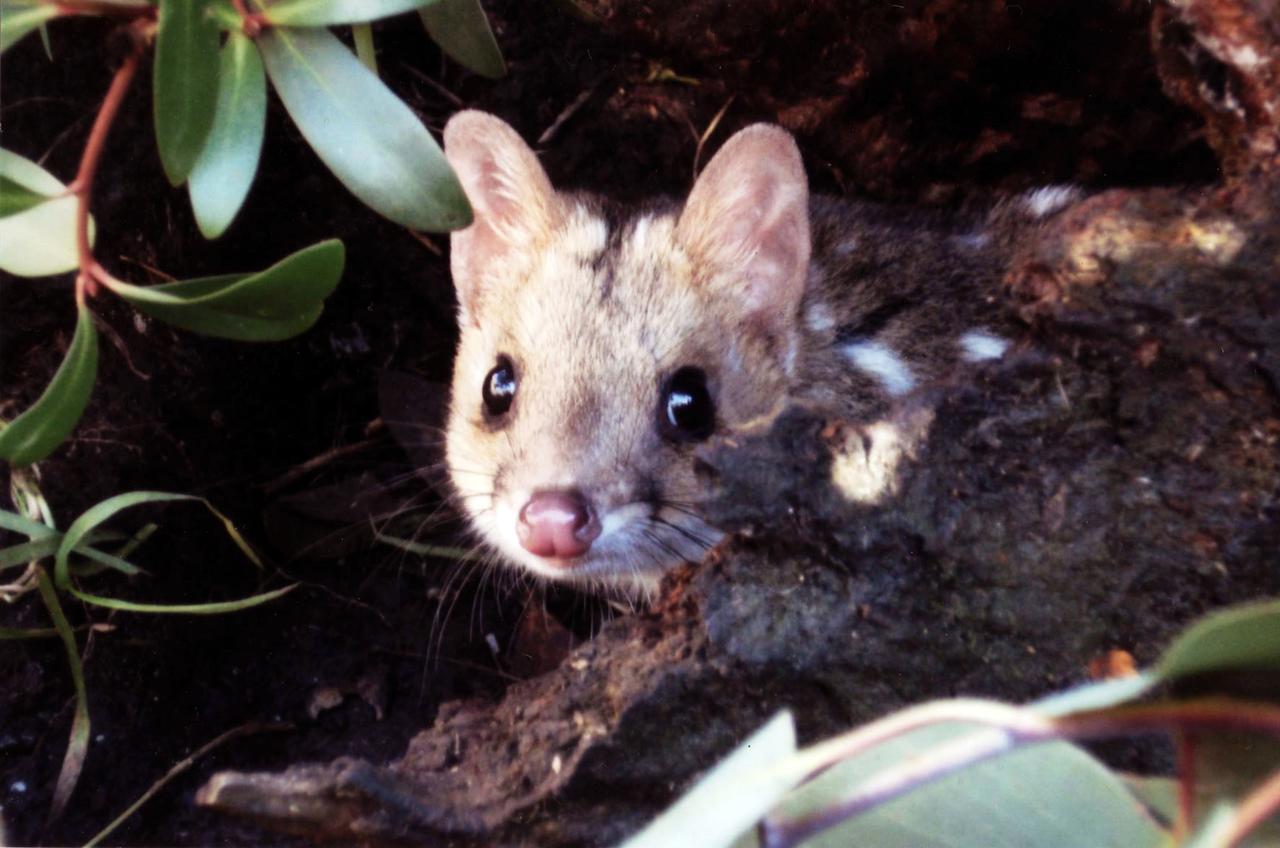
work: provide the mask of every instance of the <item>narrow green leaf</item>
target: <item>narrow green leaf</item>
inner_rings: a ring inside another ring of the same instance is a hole
[[[90,397],[96,377],[98,354],[98,339],[92,316],[87,307],[80,305],[76,330],[67,354],[51,382],[34,405],[0,431],[0,456],[15,466],[27,465],[45,458],[65,440],[81,417]]]
[[[231,601],[196,604],[175,604],[171,605],[138,603],[86,593],[73,588],[68,591],[83,602],[120,611],[148,614],[173,614],[206,615],[222,614],[240,611],[272,601],[286,594],[296,588],[298,584],[292,584],[282,588]]]
[[[16,628],[0,627],[0,640],[19,640],[57,637],[61,635],[56,628],[32,628],[28,629],[20,628]]]
[[[353,24],[351,28],[356,55],[364,66],[374,74],[378,75],[376,52],[370,24],[366,23]]]
[[[367,22],[403,13],[436,1],[432,0],[279,0],[266,9],[267,19],[278,26],[320,27],[334,25]]]
[[[67,193],[67,187],[39,165],[11,151],[0,149],[0,206],[5,207],[0,213],[0,269],[19,276],[32,277],[59,274],[76,268],[78,264],[75,230],[76,198]],[[94,236],[92,218],[89,231],[91,244]]]
[[[461,228],[471,224],[471,212],[462,188],[439,147],[412,111],[327,30],[275,28],[264,33],[258,40],[268,75],[304,137],[339,180],[363,202],[396,223],[416,229],[438,231]]]
[[[56,529],[40,522],[6,510],[0,510],[0,528],[25,535],[32,539],[37,539],[60,535]]]
[[[0,571],[13,567],[24,566],[29,563],[55,554],[60,542],[60,535],[55,533],[48,536],[0,549]]]
[[[80,545],[75,548],[73,553],[128,576],[134,576],[144,572],[139,567],[118,556],[104,552],[88,546]]]
[[[122,510],[146,503],[201,500],[197,496],[153,491],[136,491],[119,494],[95,504],[79,516],[64,533],[56,554],[54,578],[58,589],[63,590],[70,588],[68,569],[69,557],[73,551],[90,532]]]
[[[1280,601],[1269,601],[1237,607],[1213,614],[1195,624],[1178,637],[1166,651],[1154,670],[1158,681],[1168,682],[1206,672],[1247,669],[1253,671],[1280,671]]]
[[[742,834],[747,831],[794,786],[796,779],[775,771],[770,767],[796,753],[794,722],[789,712],[783,712],[776,716],[740,745],[675,804],[644,829],[623,844],[623,848],[728,848]]]
[[[218,92],[218,56],[219,30],[215,21],[207,14],[205,0],[160,0],[155,49],[153,105],[156,137],[163,168],[171,184],[177,186],[186,180],[212,127]]]
[[[61,607],[54,587],[44,569],[37,567],[38,590],[62,640],[67,654],[76,696],[75,708],[69,742],[55,787],[51,810],[51,818],[56,818],[62,812],[76,786],[87,754],[90,732],[90,720],[82,664],[73,631]]]
[[[0,4],[0,15],[3,19],[3,26],[0,26],[0,53],[4,52],[19,40],[60,14],[58,7],[52,3],[27,3],[10,1]]]
[[[382,534],[375,531],[375,541],[383,543],[418,556],[428,556],[463,561],[477,558],[479,554],[475,551],[459,547],[432,545],[416,542],[401,538]]]
[[[342,274],[345,252],[341,241],[330,240],[299,250],[262,272],[246,275],[224,275],[146,287],[112,283],[112,290],[146,314],[191,331],[218,337],[247,341],[274,341],[292,337],[311,327],[322,312],[324,299],[332,292]]]
[[[256,554],[244,540],[230,520],[205,499],[190,495],[150,491],[137,491],[118,495],[98,503],[79,516],[65,532],[55,555],[54,581],[58,588],[68,592],[84,602],[116,610],[145,613],[174,614],[215,614],[238,611],[273,600],[292,590],[297,584],[237,600],[197,604],[141,604],[84,592],[71,585],[69,561],[70,555],[95,528],[122,510],[147,503],[182,501],[198,501],[223,523],[230,537],[255,564],[261,567],[261,563]]]
[[[54,60],[51,41],[49,34],[47,24],[41,24],[39,28],[39,32],[43,48],[46,54],[47,59],[52,62]]]
[[[505,75],[506,67],[500,50],[479,0],[441,0],[433,5],[419,9],[419,14],[426,29],[443,51],[465,67],[483,76],[496,79]]]
[[[231,31],[222,50],[219,69],[219,86],[213,126],[189,176],[189,191],[197,223],[206,239],[215,239],[225,231],[243,204],[257,171],[264,134],[266,115],[266,82],[261,60],[251,41],[238,31]]]

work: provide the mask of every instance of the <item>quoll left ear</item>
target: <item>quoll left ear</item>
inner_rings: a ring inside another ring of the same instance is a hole
[[[793,330],[804,289],[811,249],[808,204],[808,185],[799,150],[789,133],[775,126],[758,124],[739,131],[725,143],[698,178],[677,223],[676,236],[697,264],[710,269],[707,284],[718,288],[729,308],[740,308],[743,321],[785,338]]]

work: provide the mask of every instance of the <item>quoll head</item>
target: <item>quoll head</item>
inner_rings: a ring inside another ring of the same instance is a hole
[[[760,124],[733,135],[695,183],[686,203],[609,211],[599,199],[555,191],[535,155],[508,124],[488,114],[468,110],[455,116],[445,129],[445,149],[473,207],[474,223],[452,235],[452,269],[459,305],[460,334],[447,435],[447,466],[460,504],[480,538],[510,561],[541,577],[627,592],[646,591],[669,566],[699,557],[720,535],[697,515],[696,446],[705,439],[776,411],[786,394],[798,348],[797,317],[809,260],[807,183],[798,151],[787,132]]]

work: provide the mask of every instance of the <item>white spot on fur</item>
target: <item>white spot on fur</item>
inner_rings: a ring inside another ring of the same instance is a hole
[[[1042,218],[1058,211],[1081,197],[1082,193],[1079,189],[1073,186],[1046,186],[1032,191],[1023,196],[1023,204],[1026,210],[1036,218]]]
[[[910,392],[915,386],[915,379],[910,368],[904,360],[893,351],[881,343],[869,341],[864,341],[845,345],[840,352],[857,368],[877,378],[890,395],[899,396]]]
[[[832,458],[832,484],[849,501],[866,504],[876,504],[897,493],[899,482],[899,470],[903,460],[915,459],[918,446],[922,443],[933,420],[933,413],[923,408],[899,421],[881,421],[849,432],[842,449]]]
[[[1007,350],[1009,345],[1008,341],[984,330],[973,330],[962,335],[959,340],[963,353],[963,359],[968,362],[978,362],[997,359],[1001,358]]]
[[[631,239],[632,245],[638,250],[642,250],[646,247],[646,243],[653,220],[652,216],[644,215],[636,219],[632,228]]]
[[[836,325],[836,319],[830,307],[823,303],[815,301],[808,305],[805,312],[805,322],[810,331],[817,333],[823,333],[833,330]]]
[[[860,248],[860,244],[857,238],[850,237],[834,247],[834,252],[841,255],[848,255],[857,252]]]
[[[990,242],[990,236],[985,232],[981,231],[971,232],[953,237],[958,244],[967,249],[978,250],[985,248]]]

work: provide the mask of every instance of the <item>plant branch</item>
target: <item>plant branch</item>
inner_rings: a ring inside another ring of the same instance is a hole
[[[79,269],[76,281],[76,297],[78,305],[84,305],[85,296],[95,296],[97,283],[105,273],[93,256],[89,240],[89,214],[94,180],[107,137],[138,68],[144,46],[144,40],[141,28],[136,23],[130,27],[133,44],[131,51],[117,70],[91,129],[72,188],[78,200],[76,211],[76,238]]]

